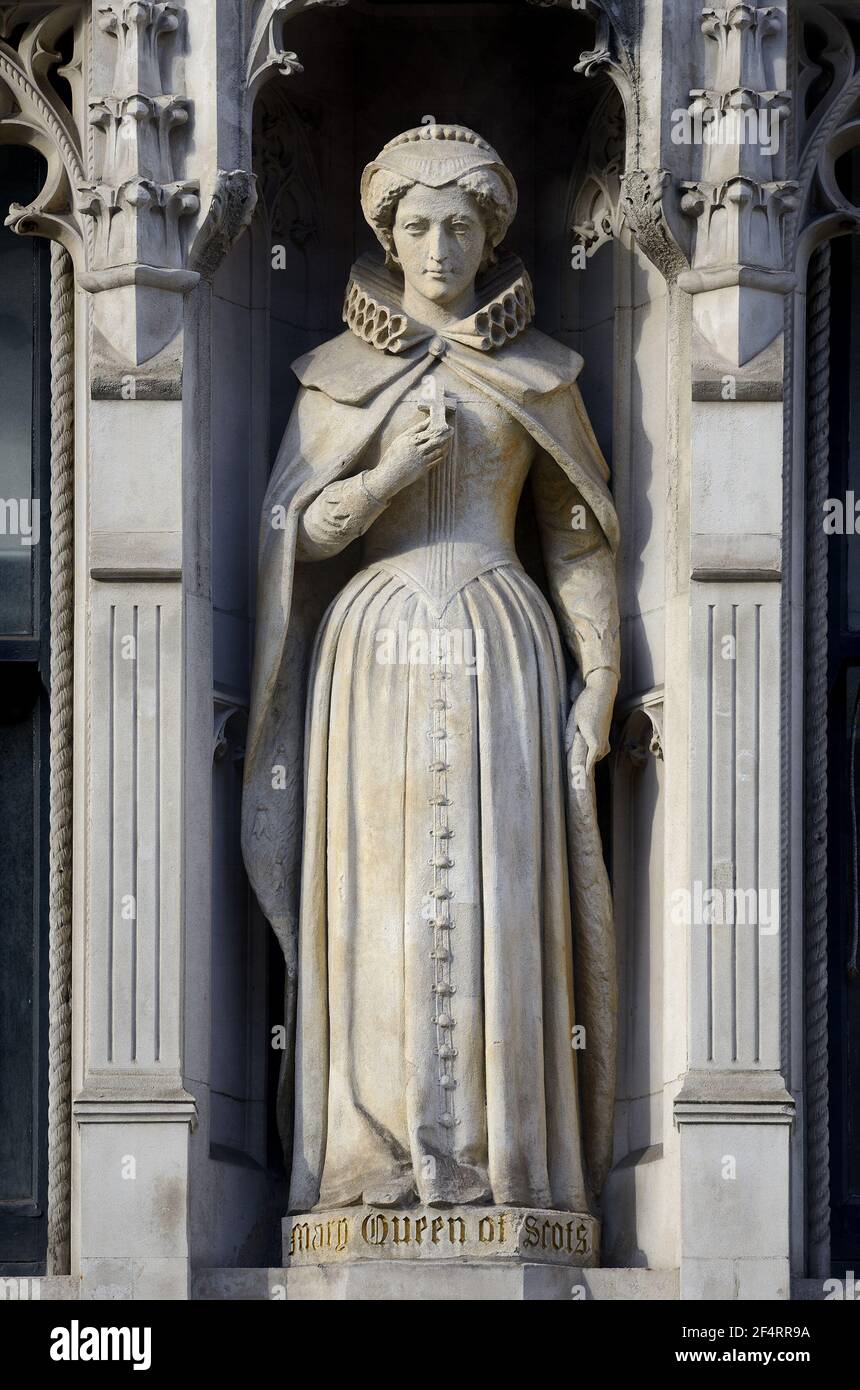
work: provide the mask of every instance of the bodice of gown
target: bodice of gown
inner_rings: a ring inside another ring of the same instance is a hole
[[[619,671],[618,616],[613,557],[597,521],[572,482],[512,415],[437,360],[421,382],[399,400],[362,456],[362,472],[329,483],[300,516],[296,553],[298,562],[327,559],[361,536],[365,564],[395,571],[416,590],[423,591],[438,615],[471,580],[496,567],[518,564],[515,546],[515,520],[525,480],[532,469],[536,517],[554,610],[583,679],[597,668]],[[452,403],[446,417],[454,432],[447,458],[386,501],[373,493],[374,470],[393,441],[420,418],[427,378]]]
[[[497,565],[516,561],[514,538],[517,509],[536,446],[525,429],[486,397],[472,390],[440,363],[431,374],[438,393],[445,392],[448,422],[455,430],[447,458],[397,494],[364,537],[365,563],[393,567],[437,600],[445,600],[476,576]],[[395,438],[416,420],[422,396],[416,391],[405,396],[386,421],[366,466],[372,469]]]

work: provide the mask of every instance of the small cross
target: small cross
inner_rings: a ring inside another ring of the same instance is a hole
[[[446,411],[452,411],[456,409],[456,398],[447,394],[441,387],[436,376],[426,376],[422,379],[418,403],[419,408],[428,412],[430,425],[437,429],[444,429],[447,425]]]

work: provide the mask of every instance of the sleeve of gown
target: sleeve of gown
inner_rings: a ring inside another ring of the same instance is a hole
[[[596,519],[576,488],[556,462],[542,451],[532,468],[532,488],[545,565],[556,612],[564,637],[585,680],[594,669],[605,668],[620,674],[619,620],[615,563],[607,541]]]
[[[354,540],[365,533],[389,503],[376,498],[367,489],[364,472],[352,477],[329,483],[303,513],[299,521],[297,543],[297,561],[323,560],[340,552]]]

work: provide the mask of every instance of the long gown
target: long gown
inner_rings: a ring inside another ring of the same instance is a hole
[[[331,604],[316,635],[306,720],[305,812],[299,939],[295,1116],[291,1210],[362,1203],[383,1205],[489,1203],[587,1211],[578,1107],[565,811],[567,684],[559,634],[551,607],[517,558],[513,534],[520,496],[536,454],[533,439],[511,416],[438,363],[433,373],[454,403],[454,439],[447,461],[396,495],[364,537],[363,566]],[[325,503],[345,506],[337,486],[307,520],[305,559],[326,555]],[[418,415],[415,396],[403,400],[387,419],[367,468]],[[328,1117],[322,1142],[312,1142],[321,1103]]]

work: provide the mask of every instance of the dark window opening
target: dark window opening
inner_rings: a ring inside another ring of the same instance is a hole
[[[47,1146],[47,946],[48,762],[50,411],[50,248],[46,242],[17,235],[0,225],[0,492],[0,1272],[32,1276],[44,1272],[46,1241]],[[42,161],[31,150],[0,146],[0,224],[12,202],[28,203],[43,184]]]

